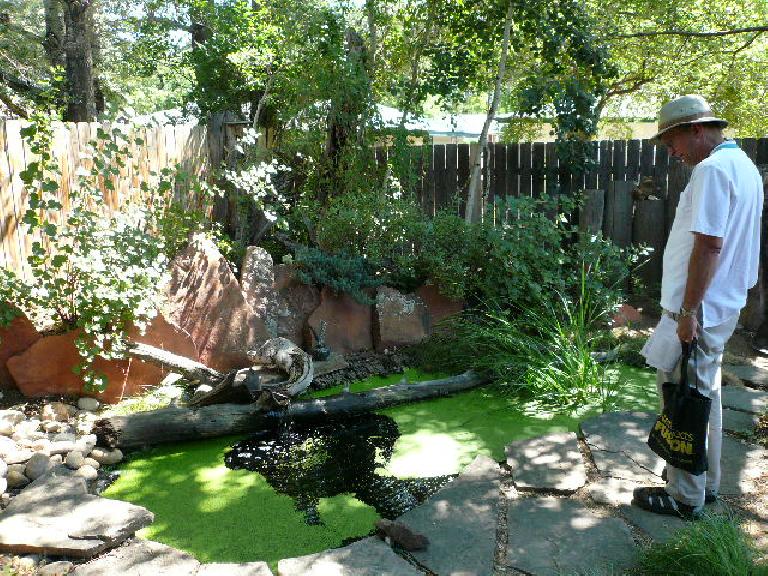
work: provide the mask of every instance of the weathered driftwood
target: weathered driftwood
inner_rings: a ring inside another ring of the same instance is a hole
[[[248,358],[256,366],[231,372],[224,377],[207,392],[195,396],[189,407],[197,408],[212,404],[231,403],[258,403],[264,407],[286,406],[292,397],[307,389],[313,378],[313,362],[309,355],[287,338],[274,338],[267,341],[257,349],[248,352]],[[276,378],[276,369],[289,377]]]
[[[133,343],[129,351],[130,355],[139,360],[153,364],[167,370],[180,374],[187,380],[201,384],[213,386],[219,382],[225,375],[201,363],[143,343]]]
[[[174,407],[122,416],[116,416],[99,421],[98,429],[115,439],[116,446],[126,449],[130,449],[172,442],[195,440],[231,434],[244,434],[274,422],[276,418],[327,418],[371,411],[403,403],[448,395],[479,386],[486,381],[470,371],[460,375],[444,379],[411,384],[400,384],[360,393],[348,394],[293,403],[284,410],[264,412],[259,404],[221,404],[206,406],[196,410]]]

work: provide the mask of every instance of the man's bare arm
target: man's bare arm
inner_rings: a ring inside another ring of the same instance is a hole
[[[689,263],[687,280],[682,307],[688,310],[694,311],[698,309],[710,284],[716,269],[722,247],[722,238],[698,233],[694,233],[694,244]],[[682,341],[689,342],[697,336],[698,324],[696,316],[681,318],[678,324],[678,335]]]

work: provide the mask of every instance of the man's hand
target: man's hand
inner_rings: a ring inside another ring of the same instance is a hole
[[[683,342],[689,343],[698,336],[698,329],[699,327],[697,318],[693,315],[689,315],[678,318],[677,334],[679,339]]]

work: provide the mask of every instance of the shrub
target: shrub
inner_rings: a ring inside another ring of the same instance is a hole
[[[314,284],[327,286],[337,293],[345,292],[362,304],[373,304],[374,300],[371,296],[371,291],[382,284],[383,280],[376,277],[369,264],[365,259],[343,252],[336,254],[329,254],[315,248],[302,247],[296,251],[297,278],[305,284]]]
[[[678,532],[674,538],[667,542],[655,543],[644,550],[639,561],[640,573],[645,576],[696,576],[705,574],[709,576],[756,576],[768,574],[768,567],[755,565],[756,552],[753,544],[738,523],[735,518],[729,515],[707,515],[702,519],[693,523]]]

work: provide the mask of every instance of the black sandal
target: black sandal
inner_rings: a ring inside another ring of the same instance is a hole
[[[677,501],[662,487],[643,487],[634,489],[633,494],[632,504],[640,508],[656,514],[677,516],[689,520],[693,520],[701,516],[702,512],[702,508],[688,505]]]

